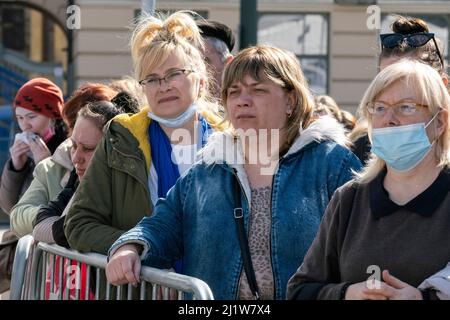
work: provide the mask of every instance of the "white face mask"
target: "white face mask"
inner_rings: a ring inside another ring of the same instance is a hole
[[[195,102],[189,106],[184,112],[177,117],[175,118],[162,118],[158,116],[151,112],[148,112],[148,117],[162,125],[168,127],[172,128],[176,128],[180,127],[186,123],[188,121],[196,114],[197,109],[197,105]]]

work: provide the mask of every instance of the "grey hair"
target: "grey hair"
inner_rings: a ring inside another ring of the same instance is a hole
[[[204,36],[204,38],[208,40],[212,45],[216,51],[221,57],[221,61],[223,64],[226,60],[231,54],[229,50],[227,44],[226,46],[225,42],[217,38],[208,36]]]

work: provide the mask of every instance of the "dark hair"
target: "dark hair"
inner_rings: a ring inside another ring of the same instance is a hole
[[[418,33],[429,32],[429,29],[427,23],[423,20],[419,18],[407,18],[402,16],[398,16],[398,17],[393,23],[391,27],[392,31],[396,33],[404,34],[411,34]]]
[[[111,101],[113,103],[120,109],[122,110],[122,113],[132,113],[134,114],[140,111],[138,101],[125,91],[122,91],[116,95]]]
[[[83,117],[92,121],[100,131],[103,131],[103,128],[107,122],[123,111],[112,103],[108,101],[98,101],[96,102],[91,102],[89,103],[79,110],[77,118],[79,117]]]
[[[379,59],[381,63],[381,59],[393,57],[412,57],[432,67],[440,74],[445,73],[445,66],[442,65],[440,58],[435,46],[434,42],[430,40],[428,43],[420,47],[411,47],[405,42],[393,48],[389,48],[383,47]],[[417,18],[398,16],[391,26],[392,32],[405,35],[430,32],[427,24],[424,20]],[[441,46],[441,41],[437,38],[435,38],[437,45]],[[439,47],[440,52],[443,52],[443,48]]]
[[[201,30],[202,36],[210,37],[218,39],[224,42],[228,48],[230,53],[232,51],[235,43],[235,38],[231,29],[226,25],[222,23],[216,21],[210,20],[197,20],[196,22],[200,30]]]

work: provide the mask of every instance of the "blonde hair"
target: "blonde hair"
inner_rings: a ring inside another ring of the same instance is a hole
[[[192,73],[199,78],[204,80],[205,88],[200,93],[199,99],[201,99],[205,102],[213,101],[209,94],[209,79],[205,63],[201,52],[204,50],[204,43],[198,27],[191,15],[196,15],[196,13],[191,11],[177,11],[164,19],[146,15],[141,16],[133,32],[131,39],[131,50],[136,79],[143,80],[151,71],[160,66],[166,61],[171,54],[176,53],[196,72]],[[218,107],[209,102],[208,108],[216,111]]]
[[[224,71],[221,95],[223,103],[226,107],[228,88],[233,85],[236,81],[242,82],[247,75],[258,81],[261,79],[266,78],[281,86],[287,92],[294,92],[295,101],[294,102],[292,115],[288,119],[284,128],[285,132],[286,142],[282,149],[289,147],[298,135],[300,127],[305,130],[313,120],[313,110],[314,102],[308,85],[297,58],[291,53],[282,49],[267,45],[259,45],[247,48],[238,53],[232,61],[227,66]]]
[[[367,103],[374,101],[388,88],[399,81],[404,81],[406,87],[412,92],[418,93],[421,100],[419,103],[428,106],[429,112],[433,115],[440,111],[445,113],[447,120],[447,126],[445,130],[437,140],[435,146],[435,157],[439,161],[438,165],[443,167],[450,165],[450,156],[449,151],[450,137],[449,116],[450,96],[438,72],[427,64],[416,60],[406,58],[383,69],[374,79],[365,93],[359,106],[359,111],[368,122],[368,132],[370,141],[372,130],[371,117],[366,107]],[[378,174],[385,166],[385,162],[380,158],[373,154],[371,158],[362,172],[357,175],[361,182],[368,182],[375,178]],[[435,127],[437,122],[434,122],[429,125]]]

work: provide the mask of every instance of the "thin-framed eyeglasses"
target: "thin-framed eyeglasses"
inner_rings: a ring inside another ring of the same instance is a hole
[[[373,116],[379,117],[383,116],[387,113],[388,109],[393,109],[394,114],[398,116],[410,116],[414,114],[419,111],[425,110],[428,106],[415,103],[411,102],[399,102],[395,104],[389,104],[375,101],[367,103],[366,107],[369,113]]]
[[[176,82],[179,82],[184,76],[196,71],[189,69],[173,69],[167,73],[162,77],[153,76],[153,75],[139,81],[139,84],[144,86],[144,85],[150,88],[158,88],[161,84],[162,79],[167,84],[168,84]]]
[[[441,63],[443,69],[444,67],[444,63],[442,55],[435,39],[434,33],[416,33],[410,34],[390,33],[385,34],[380,34],[380,40],[383,47],[391,49],[401,45],[405,40],[409,47],[415,48],[423,46],[431,40],[433,40],[435,47],[436,51]]]

